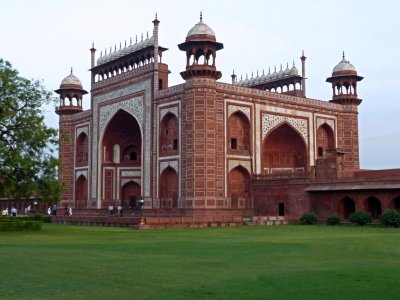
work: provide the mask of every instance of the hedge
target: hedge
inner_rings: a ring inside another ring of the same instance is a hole
[[[42,226],[42,222],[40,221],[21,221],[20,219],[10,220],[4,220],[4,219],[0,221],[0,231],[34,231],[41,230]]]

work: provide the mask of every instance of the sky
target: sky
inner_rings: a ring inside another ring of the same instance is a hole
[[[183,83],[179,73],[185,69],[186,55],[178,49],[177,45],[185,40],[187,33],[199,20],[200,10],[203,14],[203,21],[214,30],[218,41],[224,43],[224,49],[217,53],[216,65],[223,75],[220,81],[231,82],[232,69],[240,77],[266,69],[294,64],[301,70],[300,58],[303,49],[306,57],[307,97],[328,101],[332,96],[331,85],[325,81],[331,74],[333,68],[341,60],[343,50],[347,59],[356,67],[358,75],[365,77],[358,85],[358,95],[363,101],[359,108],[360,159],[362,169],[379,169],[400,168],[400,107],[399,103],[400,71],[400,1],[346,0],[325,1],[317,0],[259,0],[218,1],[212,0],[195,1],[161,0],[144,1],[132,0],[56,0],[0,0],[0,57],[8,61],[26,78],[41,80],[48,90],[56,90],[73,66],[73,72],[82,82],[85,89],[90,90],[90,49],[93,43],[97,50],[96,60],[101,50],[108,49],[135,37],[152,33],[153,21],[156,12],[160,21],[159,33],[160,45],[170,49],[163,53],[163,62],[168,64],[170,71],[169,86]],[[58,119],[53,106],[47,106],[46,110],[46,123],[52,127],[58,127]],[[87,94],[83,100],[85,109],[89,108],[90,99]]]

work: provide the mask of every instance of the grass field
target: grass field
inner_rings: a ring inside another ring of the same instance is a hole
[[[375,227],[363,227],[343,226],[338,227],[289,225],[281,226],[189,229],[162,229],[146,231],[134,231],[123,228],[82,227],[45,224],[40,232],[0,232],[0,299],[246,299],[400,299],[400,230]]]

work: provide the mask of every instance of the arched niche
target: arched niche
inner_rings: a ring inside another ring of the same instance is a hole
[[[239,208],[250,207],[250,176],[247,170],[240,165],[229,172],[228,181],[228,196],[231,200],[231,208]]]
[[[87,204],[88,194],[88,184],[87,179],[84,175],[80,175],[76,181],[75,186],[75,208],[86,208]]]
[[[161,156],[175,155],[178,154],[179,140],[179,123],[177,117],[171,113],[167,113],[163,118],[160,124],[159,139],[159,151]]]
[[[367,198],[364,203],[364,210],[371,213],[373,219],[378,219],[382,211],[381,205],[381,201],[377,198],[373,196]]]
[[[169,166],[161,173],[159,181],[159,190],[160,208],[178,208],[179,183],[178,175],[173,168]]]
[[[332,129],[328,124],[324,123],[317,130],[317,140],[316,144],[317,150],[317,156],[319,157],[323,157],[325,152],[334,148],[334,134]]]
[[[339,214],[341,217],[341,218],[345,220],[348,219],[351,214],[355,212],[355,202],[352,198],[345,196],[339,203]]]
[[[248,154],[250,150],[250,123],[247,117],[243,113],[238,111],[234,113],[229,117],[228,122],[228,138],[227,143],[228,147],[228,151],[232,153],[243,154]]]
[[[79,166],[84,166],[88,164],[88,138],[86,134],[87,133],[81,132],[78,137],[76,141],[76,165]]]
[[[122,196],[121,201],[121,205],[125,208],[130,208],[130,209],[139,207],[139,202],[138,202],[141,196],[141,186],[137,183],[133,181],[130,181],[123,185],[121,194]]]

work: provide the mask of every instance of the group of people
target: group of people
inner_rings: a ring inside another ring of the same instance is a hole
[[[114,207],[112,203],[110,203],[108,207],[108,213],[110,217],[113,217],[114,215]],[[117,215],[118,217],[122,217],[123,215],[123,208],[121,204],[118,204],[117,209]]]
[[[9,216],[9,215],[13,216],[17,216],[17,209],[13,206],[9,212],[9,208],[8,207],[1,212],[2,216]]]
[[[48,215],[57,215],[58,208],[56,204],[55,204],[51,206],[49,206],[47,211]]]
[[[5,209],[1,211],[1,215],[4,216],[9,216],[9,215],[13,216],[17,216],[17,208],[13,206],[12,207],[10,210],[8,207]],[[31,209],[31,205],[30,205],[24,208],[24,214],[26,215],[30,215]]]

